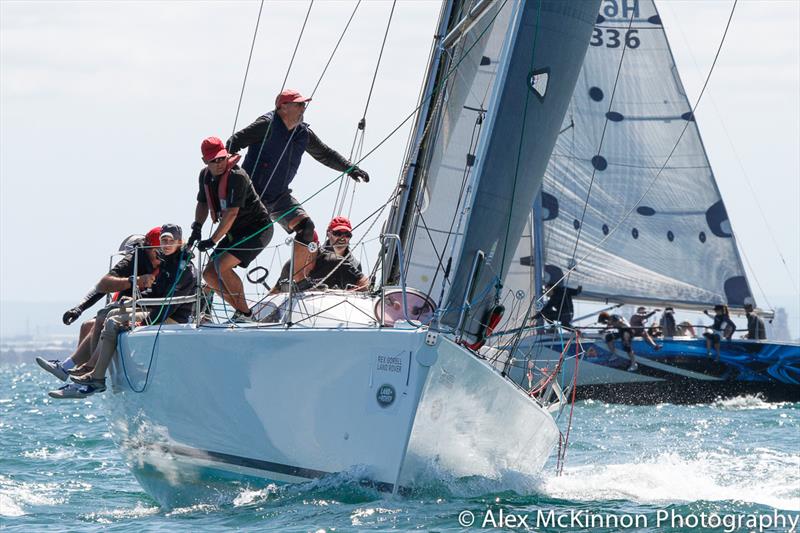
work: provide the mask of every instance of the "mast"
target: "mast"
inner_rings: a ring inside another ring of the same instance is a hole
[[[452,27],[456,25],[454,19],[458,10],[454,9],[455,4],[465,0],[445,0],[442,5],[437,30],[432,47],[423,91],[420,101],[420,106],[415,122],[415,132],[406,157],[405,171],[399,180],[398,187],[401,193],[394,203],[386,224],[386,232],[400,235],[402,246],[406,249],[412,227],[412,219],[422,180],[427,141],[431,136],[425,135],[435,118],[434,114],[436,103],[441,88],[441,80],[446,69],[445,62],[442,62],[443,48],[440,44]],[[399,260],[393,249],[386,253],[387,260],[383,268],[387,274],[385,278],[392,284],[398,283],[400,270]]]

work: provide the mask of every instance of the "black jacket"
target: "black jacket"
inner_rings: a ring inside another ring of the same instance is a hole
[[[141,293],[143,298],[162,298],[184,296],[194,294],[197,282],[196,274],[187,248],[183,248],[168,256],[161,256],[161,263],[158,274],[152,286]],[[193,303],[187,303],[179,305],[167,304],[150,308],[150,324],[156,324],[161,323],[170,318],[179,323],[187,323],[192,312]]]

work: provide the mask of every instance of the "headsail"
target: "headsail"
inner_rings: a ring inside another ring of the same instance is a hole
[[[589,256],[570,274],[569,285],[583,285],[583,296],[636,303],[670,303],[698,307],[721,303],[742,307],[752,296],[727,215],[684,90],[660,18],[652,0],[603,1],[580,77],[545,177],[543,189],[546,277],[558,280],[572,267],[576,239],[581,228],[575,259]],[[586,215],[580,223],[587,198]],[[688,128],[677,142],[688,120]]]
[[[433,98],[441,97],[441,110],[431,129],[425,149],[428,157],[417,176],[425,185],[415,200],[418,213],[404,245],[410,250],[407,283],[431,293],[434,299],[445,293],[442,323],[454,327],[459,325],[465,294],[471,305],[464,321],[464,335],[474,337],[480,329],[483,315],[493,304],[496,289],[505,277],[537,191],[574,86],[585,53],[598,2],[528,1],[509,0],[477,3],[490,4],[447,50],[445,62],[451,73],[442,92]],[[480,250],[484,258],[477,276],[471,276],[474,259]],[[446,264],[453,262],[448,280],[443,279]]]

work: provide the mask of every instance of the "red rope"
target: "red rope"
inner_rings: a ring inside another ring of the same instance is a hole
[[[560,371],[567,351],[572,341],[572,337],[570,337],[561,354],[558,362],[555,369],[551,374],[547,375],[546,379],[540,384],[542,385],[537,385],[537,388],[529,392],[529,396],[534,396],[540,392],[557,376]]]

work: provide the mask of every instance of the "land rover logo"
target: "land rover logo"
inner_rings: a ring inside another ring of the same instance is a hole
[[[378,388],[376,397],[378,402],[381,407],[388,407],[394,402],[395,398],[395,390],[392,386],[388,384],[384,384]]]

